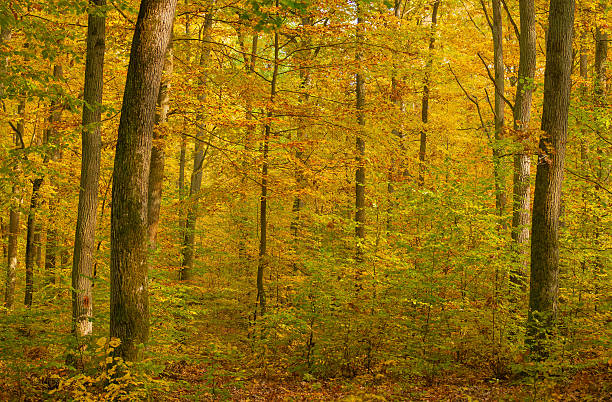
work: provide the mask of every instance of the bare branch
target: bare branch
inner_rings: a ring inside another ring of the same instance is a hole
[[[502,98],[512,111],[514,111],[514,106],[504,95],[502,91],[500,91],[496,84],[494,79],[486,62],[483,58],[480,53],[476,53],[482,62],[486,69],[488,75],[490,79],[494,85],[497,93],[499,93]]]
[[[505,10],[509,20],[511,23],[513,27],[515,34],[516,38],[520,41],[520,33],[519,29],[512,16],[505,0],[501,0],[503,6]]]

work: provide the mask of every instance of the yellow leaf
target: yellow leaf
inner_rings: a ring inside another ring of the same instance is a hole
[[[119,346],[121,342],[119,338],[112,337],[109,343],[109,345],[110,347],[115,348]]]
[[[99,338],[96,342],[97,345],[101,347],[105,345],[106,343],[106,338],[104,337],[100,337],[102,338]]]

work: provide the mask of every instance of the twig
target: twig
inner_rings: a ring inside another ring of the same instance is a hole
[[[499,93],[502,98],[513,112],[514,110],[514,105],[504,96],[503,91],[502,91],[498,88],[487,64],[479,52],[477,54],[480,59],[485,67],[488,75],[490,79],[493,83],[495,87],[497,93]]]
[[[459,86],[462,90],[469,101],[473,103],[476,106],[480,122],[481,122],[481,126],[483,130],[486,134],[488,139],[490,140],[491,139],[490,134],[486,128],[486,126],[483,119],[477,98],[469,94],[465,89],[454,72],[450,64],[449,63],[448,67],[455,79]]]
[[[572,175],[586,181],[596,185],[601,189],[610,194],[612,194],[612,190],[610,190],[604,186],[599,182],[596,180],[589,178],[590,177],[580,175],[574,171],[570,169],[566,168],[566,171]]]

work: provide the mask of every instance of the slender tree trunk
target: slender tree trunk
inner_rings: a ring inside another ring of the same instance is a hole
[[[113,175],[111,222],[111,243],[110,336],[121,339],[121,345],[115,349],[115,354],[129,361],[139,359],[138,346],[147,342],[149,333],[148,254],[147,195],[156,99],[158,95],[166,50],[170,37],[177,0],[142,0],[133,39],[120,119]]]
[[[306,125],[303,117],[299,117],[296,138],[299,143],[295,150],[296,166],[295,176],[297,187],[297,193],[294,197],[292,205],[292,219],[290,225],[290,231],[292,238],[293,258],[293,269],[297,271],[297,258],[299,237],[300,217],[304,202],[302,198],[302,193],[306,185],[304,174],[304,157],[303,142],[306,136]],[[303,65],[310,61],[313,54],[310,48],[311,44],[310,35],[307,31],[300,45],[300,46],[305,49],[303,58],[299,60],[300,66],[299,74],[300,80],[300,90],[304,93],[300,94],[299,103],[303,108],[309,100],[310,70]],[[313,23],[311,17],[302,17],[302,27],[311,27]]]
[[[31,307],[33,299],[34,287],[34,269],[36,253],[35,246],[36,214],[39,203],[39,191],[43,181],[43,178],[36,178],[33,182],[30,206],[27,223],[26,249],[25,260],[25,290],[24,303],[26,307]]]
[[[187,123],[187,117],[184,121],[183,135],[181,135],[179,162],[178,193],[179,199],[179,231],[181,242],[183,241],[185,234],[185,218],[184,210],[185,186],[186,151],[187,145],[186,137],[188,124]],[[188,12],[185,16],[185,37],[190,39],[190,20]],[[189,41],[187,41],[186,62],[187,66],[191,66],[191,47]],[[185,6],[189,5],[189,0],[185,0]]]
[[[14,303],[17,265],[18,261],[17,257],[18,251],[18,239],[20,227],[20,214],[19,210],[21,205],[21,197],[19,187],[13,184],[13,192],[14,200],[9,213],[9,228],[7,258],[8,260],[5,293],[5,307],[11,309]],[[24,128],[25,98],[19,101],[18,108],[18,114],[20,118],[17,124],[17,129],[20,133],[15,133],[14,138],[15,147],[20,149],[23,144],[21,142],[24,135]]]
[[[494,48],[495,93],[494,106],[495,116],[495,132],[493,144],[492,143],[496,202],[496,209],[500,219],[500,226],[505,227],[502,218],[506,203],[505,177],[501,163],[500,141],[502,139],[504,127],[504,112],[505,106],[504,99],[504,83],[505,71],[503,55],[503,30],[501,10],[501,0],[492,0],[492,13],[493,17],[492,26],[492,32]]]
[[[433,4],[432,16],[429,41],[429,53],[423,83],[422,103],[421,114],[421,120],[423,124],[423,127],[420,133],[419,162],[419,168],[418,183],[420,187],[424,187],[424,181],[425,165],[427,145],[427,130],[426,126],[429,118],[429,108],[431,77],[430,77],[433,64],[433,51],[435,47],[435,40],[438,10],[439,8],[440,0],[435,0]]]
[[[244,152],[241,165],[243,172],[240,182],[240,187],[242,190],[239,194],[239,198],[238,202],[240,206],[238,213],[239,214],[237,223],[238,233],[238,258],[242,266],[248,266],[249,256],[247,249],[249,234],[248,228],[250,219],[247,210],[247,174],[249,167],[247,155],[253,143],[253,138],[255,130],[255,124],[248,124],[245,130]],[[248,78],[252,78],[255,72],[259,36],[257,32],[252,34],[251,44],[251,49],[249,53],[239,32],[239,39],[243,53],[245,70]],[[245,101],[245,120],[249,121],[253,119],[253,113],[252,98],[251,94],[247,94]]]
[[[536,357],[546,357],[547,352],[544,341],[548,336],[556,318],[559,280],[559,215],[567,136],[567,124],[571,85],[573,23],[574,19],[574,0],[551,0],[549,15],[549,27],[546,50],[546,62],[544,84],[544,98],[541,129],[543,130],[539,145],[532,224],[531,267],[529,307],[528,343]]]
[[[260,315],[264,316],[266,312],[266,297],[264,283],[264,272],[268,264],[267,245],[267,230],[268,226],[267,203],[268,181],[269,153],[269,141],[271,133],[271,121],[274,116],[274,104],[276,96],[278,72],[279,46],[279,34],[277,29],[274,33],[274,61],[270,92],[270,104],[268,107],[267,117],[265,125],[263,147],[263,157],[261,179],[260,214],[260,230],[259,253],[257,273],[257,298],[259,305]],[[278,7],[278,0],[275,5]]]
[[[148,229],[149,243],[152,249],[156,249],[158,227],[164,177],[165,153],[165,137],[163,125],[166,123],[169,109],[171,78],[173,70],[173,60],[172,39],[167,48],[164,64],[164,71],[157,101],[157,108],[155,119],[156,128],[153,135],[153,141],[148,189]]]
[[[356,160],[355,183],[355,221],[356,251],[355,257],[357,262],[362,262],[364,257],[365,239],[365,222],[366,218],[365,199],[366,174],[365,169],[365,113],[364,109],[365,105],[365,79],[362,65],[363,53],[364,31],[364,21],[362,5],[358,0],[357,2],[356,51],[355,58],[358,70],[355,76],[356,86],[356,99],[355,104],[358,129],[356,136],[356,152],[355,156]]]
[[[182,253],[183,257],[182,264],[179,274],[179,280],[190,280],[194,264],[195,235],[198,215],[200,190],[202,181],[202,172],[204,157],[204,147],[202,142],[204,134],[204,123],[202,120],[203,115],[201,113],[198,117],[200,127],[199,132],[195,141],[194,159],[193,170],[191,175],[189,199],[189,204],[185,224],[185,230]],[[212,5],[206,15],[204,26],[202,32],[203,42],[200,58],[200,66],[206,66],[210,58],[210,50],[211,30],[213,22],[213,10]],[[207,98],[203,95],[199,97],[199,103],[203,106]],[[207,78],[204,75],[201,79],[201,85],[205,86]]]
[[[72,273],[72,320],[73,330],[78,339],[91,334],[93,330],[93,323],[91,319],[93,312],[93,306],[92,281],[95,274],[95,236],[97,212],[101,151],[101,107],[103,96],[103,73],[105,49],[105,15],[100,13],[106,5],[106,0],[92,0],[95,8],[89,13],[88,20],[86,61],[83,98],[85,102],[82,113],[82,157],[78,213],[75,234]]]
[[[608,33],[603,31],[601,27],[597,27],[595,35],[596,44],[595,49],[594,72],[595,81],[594,86],[595,102],[597,106],[602,107],[605,105],[605,96],[607,87],[606,74],[606,67],[608,48]]]
[[[513,114],[514,128],[519,140],[529,136],[528,126],[531,117],[532,95],[534,87],[534,80],[536,65],[536,45],[535,12],[534,0],[519,0],[520,18],[520,37],[519,41],[520,51],[518,78]],[[516,266],[512,268],[511,280],[522,289],[526,289],[525,277],[529,263],[528,247],[529,235],[530,199],[530,156],[529,151],[525,150],[514,155],[513,196],[513,202],[512,237],[517,254]]]

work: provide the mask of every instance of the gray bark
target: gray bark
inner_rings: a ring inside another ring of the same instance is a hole
[[[91,318],[93,314],[93,295],[92,291],[95,268],[95,237],[101,152],[101,107],[103,96],[103,73],[105,49],[105,15],[99,15],[100,10],[95,9],[105,7],[107,0],[92,0],[94,8],[88,17],[86,60],[84,83],[84,104],[82,114],[82,152],[79,203],[74,246],[72,272],[72,320],[73,330],[78,339],[91,334],[93,329],[93,324]]]

